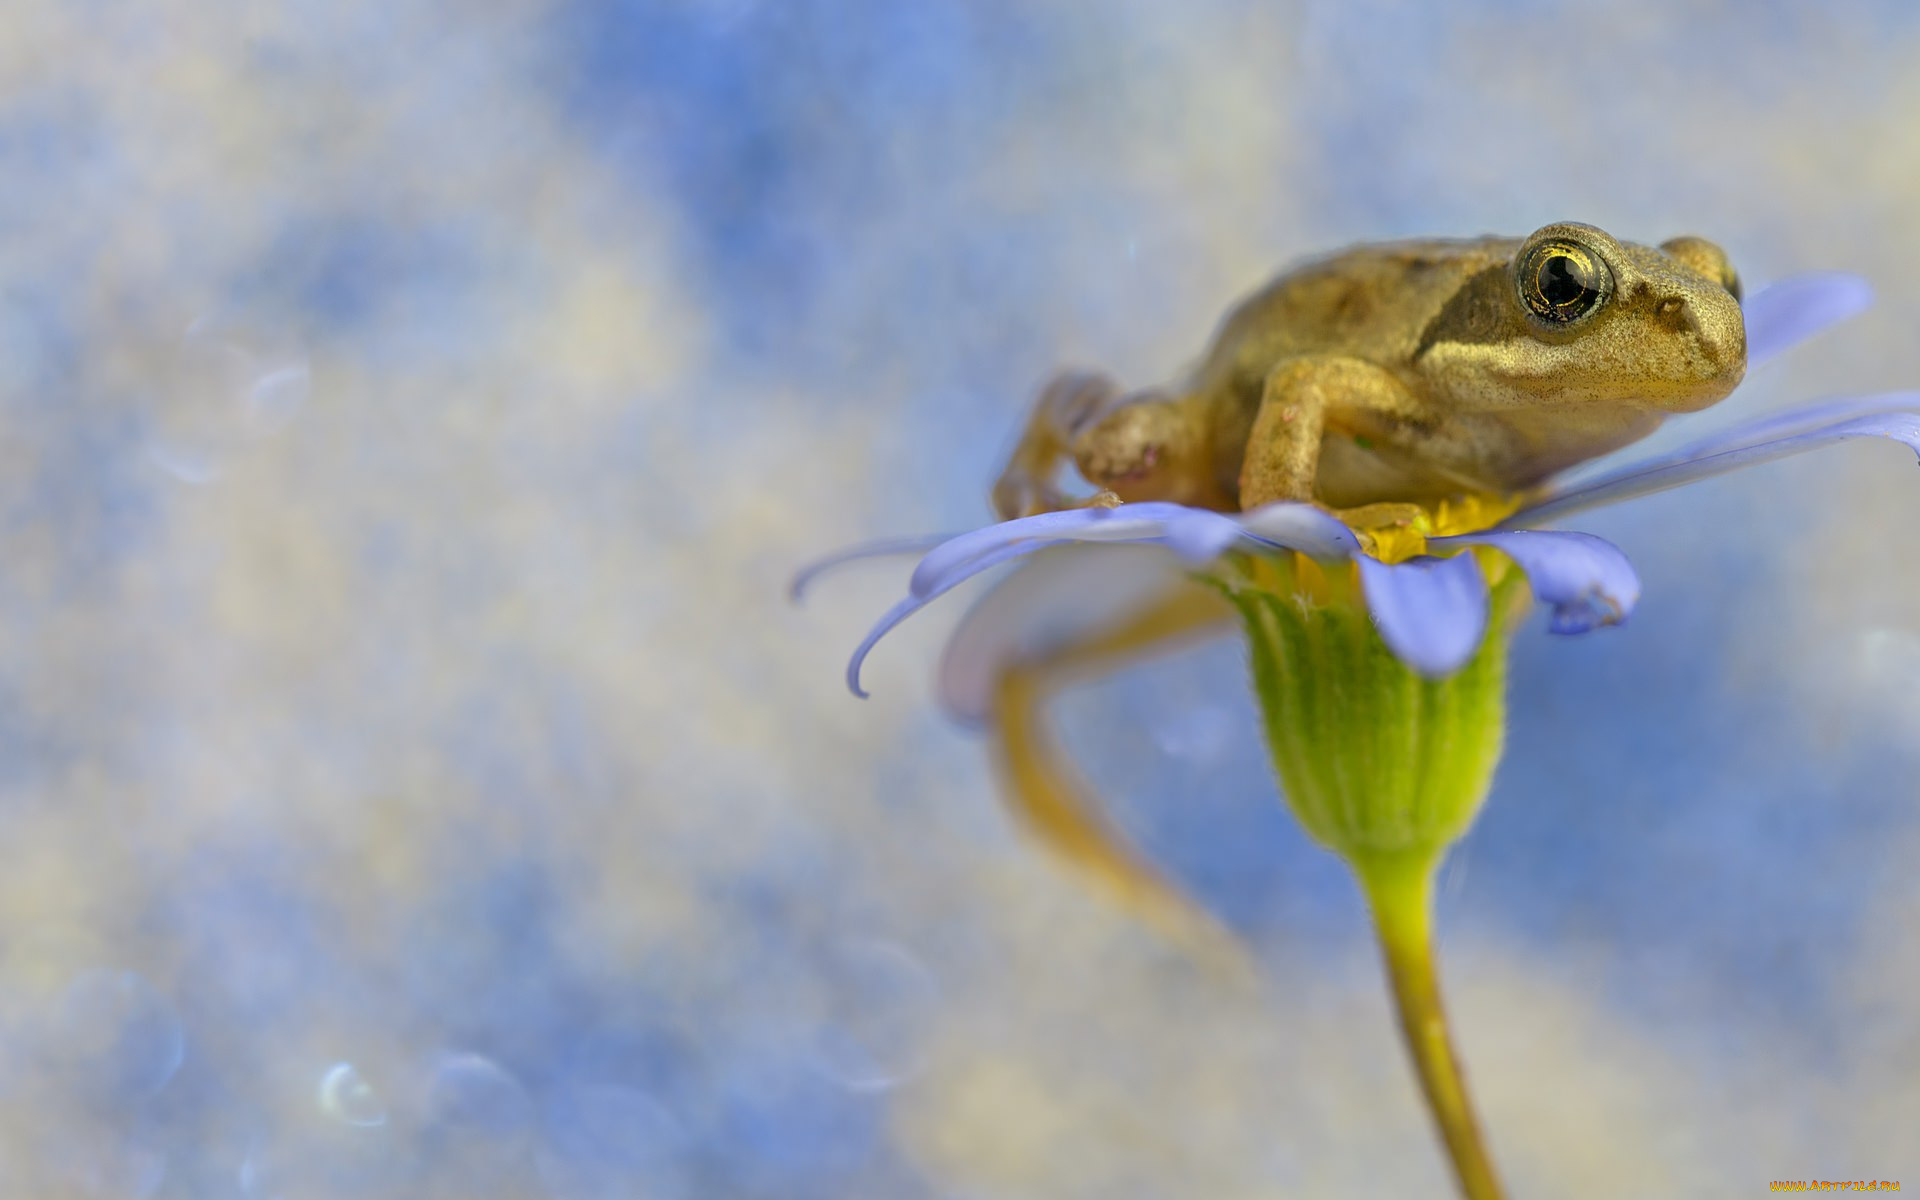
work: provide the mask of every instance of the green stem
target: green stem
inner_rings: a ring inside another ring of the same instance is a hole
[[[1424,851],[1406,855],[1362,859],[1355,865],[1375,921],[1404,1039],[1414,1062],[1426,1101],[1450,1155],[1462,1196],[1469,1200],[1499,1200],[1504,1195],[1475,1118],[1459,1063],[1452,1047],[1441,1001],[1432,942],[1432,900],[1434,872],[1441,854]]]

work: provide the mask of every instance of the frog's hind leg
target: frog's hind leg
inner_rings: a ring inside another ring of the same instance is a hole
[[[1231,499],[1221,487],[1215,472],[1205,410],[1197,397],[1182,397],[1159,391],[1145,391],[1123,398],[1074,437],[1071,450],[1077,467],[1088,481],[1123,501],[1167,501],[1219,509],[1231,507]]]
[[[1074,436],[1109,410],[1122,393],[1117,383],[1104,375],[1070,370],[1054,377],[1043,389],[1035,403],[1021,437],[991,493],[995,509],[1003,520],[1074,507],[1080,502],[1059,490],[1056,480]]]
[[[1230,506],[1214,475],[1207,453],[1206,432],[1197,407],[1159,390],[1124,393],[1109,377],[1085,372],[1066,372],[1054,378],[1040,393],[1019,443],[992,491],[996,511],[1004,519],[1092,504],[1163,500],[1221,508]],[[1055,482],[1064,459],[1070,458],[1098,494],[1086,500],[1076,499],[1059,490]]]
[[[993,752],[1007,799],[1016,816],[1046,845],[1128,910],[1197,955],[1237,976],[1253,970],[1243,945],[1137,854],[1106,818],[1073,767],[1062,756],[1045,717],[1046,702],[1068,684],[1103,675],[1140,658],[1227,630],[1233,615],[1222,599],[1203,588],[1182,582],[1136,614],[1039,655],[1017,657],[997,668],[992,683],[988,724]]]

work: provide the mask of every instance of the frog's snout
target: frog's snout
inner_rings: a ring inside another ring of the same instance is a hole
[[[1654,305],[1654,319],[1662,329],[1682,340],[1688,349],[1686,371],[1698,386],[1697,393],[1688,396],[1683,411],[1706,406],[1725,396],[1743,377],[1746,363],[1746,339],[1743,316],[1738,301],[1724,291],[1701,291],[1671,294]]]
[[[1744,371],[1746,358],[1746,339],[1743,314],[1738,301],[1727,293],[1711,293],[1686,300],[1684,306],[1693,321],[1696,335],[1703,353],[1721,372],[1730,372],[1736,381]]]

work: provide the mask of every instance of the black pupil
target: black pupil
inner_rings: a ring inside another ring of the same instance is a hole
[[[1590,272],[1585,263],[1569,255],[1555,254],[1545,258],[1539,269],[1538,280],[1541,294],[1548,304],[1557,309],[1569,309],[1577,307],[1594,294]]]

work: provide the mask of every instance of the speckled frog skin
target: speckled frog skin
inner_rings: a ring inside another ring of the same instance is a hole
[[[1647,435],[1669,413],[1699,410],[1727,396],[1745,373],[1746,346],[1737,279],[1721,249],[1699,238],[1677,238],[1653,247],[1621,242],[1589,224],[1555,223],[1525,237],[1413,241],[1352,248],[1281,275],[1230,312],[1198,367],[1179,385],[1130,393],[1097,373],[1065,372],[1044,389],[993,497],[1003,518],[1083,504],[1055,489],[1060,466],[1069,459],[1100,492],[1091,503],[1167,500],[1231,511],[1281,500],[1311,500],[1339,510],[1384,501],[1430,501],[1463,494],[1509,494]]]

